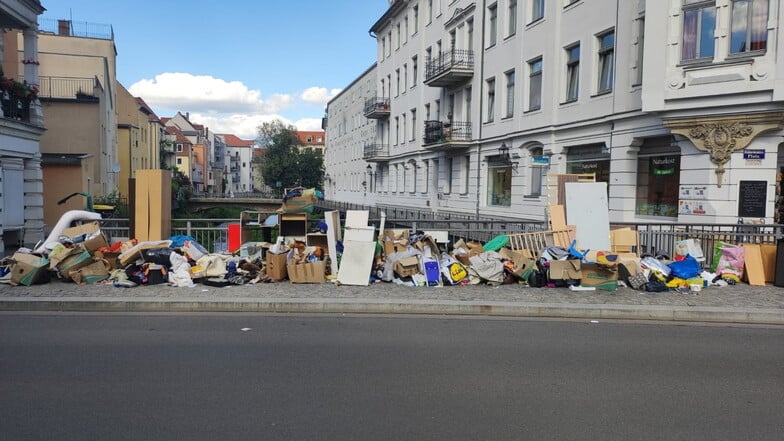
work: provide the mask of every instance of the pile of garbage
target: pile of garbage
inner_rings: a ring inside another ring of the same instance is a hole
[[[697,240],[678,241],[672,257],[662,251],[652,255],[639,255],[637,248],[621,251],[595,251],[578,249],[574,240],[568,248],[549,245],[537,250],[524,249],[511,243],[509,235],[500,235],[485,243],[460,239],[450,245],[448,232],[430,232],[390,229],[383,230],[376,240],[368,242],[337,242],[335,249],[307,245],[305,241],[279,236],[274,243],[256,243],[256,248],[243,248],[235,254],[210,253],[191,236],[173,236],[166,240],[140,242],[134,239],[109,244],[96,219],[78,226],[58,229],[56,240],[49,239],[35,250],[20,250],[0,264],[0,282],[26,286],[48,282],[53,279],[82,284],[111,284],[117,287],[163,284],[186,287],[200,283],[212,286],[228,286],[287,280],[293,283],[342,282],[335,269],[345,272],[351,271],[364,284],[388,282],[415,287],[518,284],[533,287],[562,287],[574,290],[615,290],[620,286],[651,292],[673,291],[698,292],[707,286],[728,286],[744,280],[746,246],[718,242],[714,250],[712,267],[705,266],[705,256]],[[350,257],[347,249],[358,250]]]

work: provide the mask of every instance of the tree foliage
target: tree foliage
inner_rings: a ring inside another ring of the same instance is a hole
[[[258,143],[264,150],[263,155],[253,160],[259,163],[265,184],[271,187],[280,189],[301,186],[308,188],[320,188],[322,184],[324,175],[323,158],[320,152],[310,149],[300,150],[300,143],[295,126],[285,124],[278,120],[263,123],[258,128]]]

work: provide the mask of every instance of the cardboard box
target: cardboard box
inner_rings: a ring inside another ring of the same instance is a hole
[[[602,290],[615,291],[617,288],[618,273],[617,268],[613,268],[592,263],[583,263],[581,266],[581,271],[582,275],[581,280],[581,286],[594,287]]]
[[[384,250],[384,254],[388,256],[397,252],[405,251],[407,249],[409,242],[409,230],[405,229],[385,229],[382,234],[382,242]]]
[[[13,285],[21,285],[30,286],[43,279],[46,274],[47,268],[49,264],[49,260],[42,257],[27,253],[15,253],[12,258],[15,262],[11,268],[11,276],[10,283]]]
[[[140,242],[120,254],[119,259],[120,265],[126,266],[138,259],[143,259],[142,251],[149,249],[170,247],[172,240],[160,240],[158,241],[152,241]]]
[[[394,265],[394,271],[397,275],[401,277],[405,277],[421,273],[420,268],[419,260],[418,256],[411,256],[398,260]]]
[[[582,279],[582,272],[581,261],[574,259],[568,260],[549,261],[549,278],[553,280],[578,280]]]
[[[147,170],[136,170],[135,177],[134,229],[133,236],[140,241],[159,241],[171,235],[171,186],[172,174],[170,170],[151,169]]]
[[[73,227],[63,229],[61,235],[72,239],[82,235],[86,235],[90,236],[100,231],[100,226],[98,221],[94,221],[92,222],[84,223],[84,224]]]
[[[99,234],[92,238],[88,239],[83,242],[83,245],[87,251],[93,254],[99,249],[105,247],[109,247],[108,241],[106,237],[103,233],[99,233]]]
[[[532,253],[528,250],[511,250],[508,248],[502,248],[499,252],[500,258],[511,261],[513,265],[512,273],[521,278],[526,279],[528,276],[535,268],[536,261],[533,257]]]
[[[108,264],[111,270],[118,269],[122,267],[120,264],[119,258],[120,252],[96,251],[94,257],[105,260]]]
[[[72,273],[80,269],[93,263],[94,261],[93,257],[82,247],[73,247],[70,252],[57,263],[56,268],[62,278],[72,280]]]
[[[277,254],[267,253],[266,258],[266,273],[272,280],[282,280],[288,278],[287,263],[287,257],[288,253]]]
[[[287,265],[287,269],[289,280],[293,283],[324,283],[326,279],[325,273],[326,265],[324,261],[302,264],[295,264]]]

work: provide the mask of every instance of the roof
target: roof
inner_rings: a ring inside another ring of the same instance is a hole
[[[255,140],[243,140],[232,134],[221,134],[224,140],[225,144],[229,147],[250,147],[255,144]]]
[[[94,155],[87,153],[41,153],[41,161],[42,165],[58,165],[79,166],[82,164],[82,160]]]
[[[321,145],[325,144],[325,138],[326,136],[324,131],[297,131],[297,135],[300,143],[304,145]],[[311,141],[307,141],[307,137],[311,137]],[[321,137],[321,141],[317,141],[318,137]]]
[[[149,105],[145,102],[143,98],[139,97],[135,97],[136,102],[140,106],[141,110],[145,112],[148,116],[149,121],[156,122],[163,122],[155,113]]]

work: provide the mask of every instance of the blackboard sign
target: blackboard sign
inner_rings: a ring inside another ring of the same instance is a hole
[[[767,194],[768,181],[740,181],[739,185],[738,208],[738,217],[747,217],[762,218],[766,216]]]

